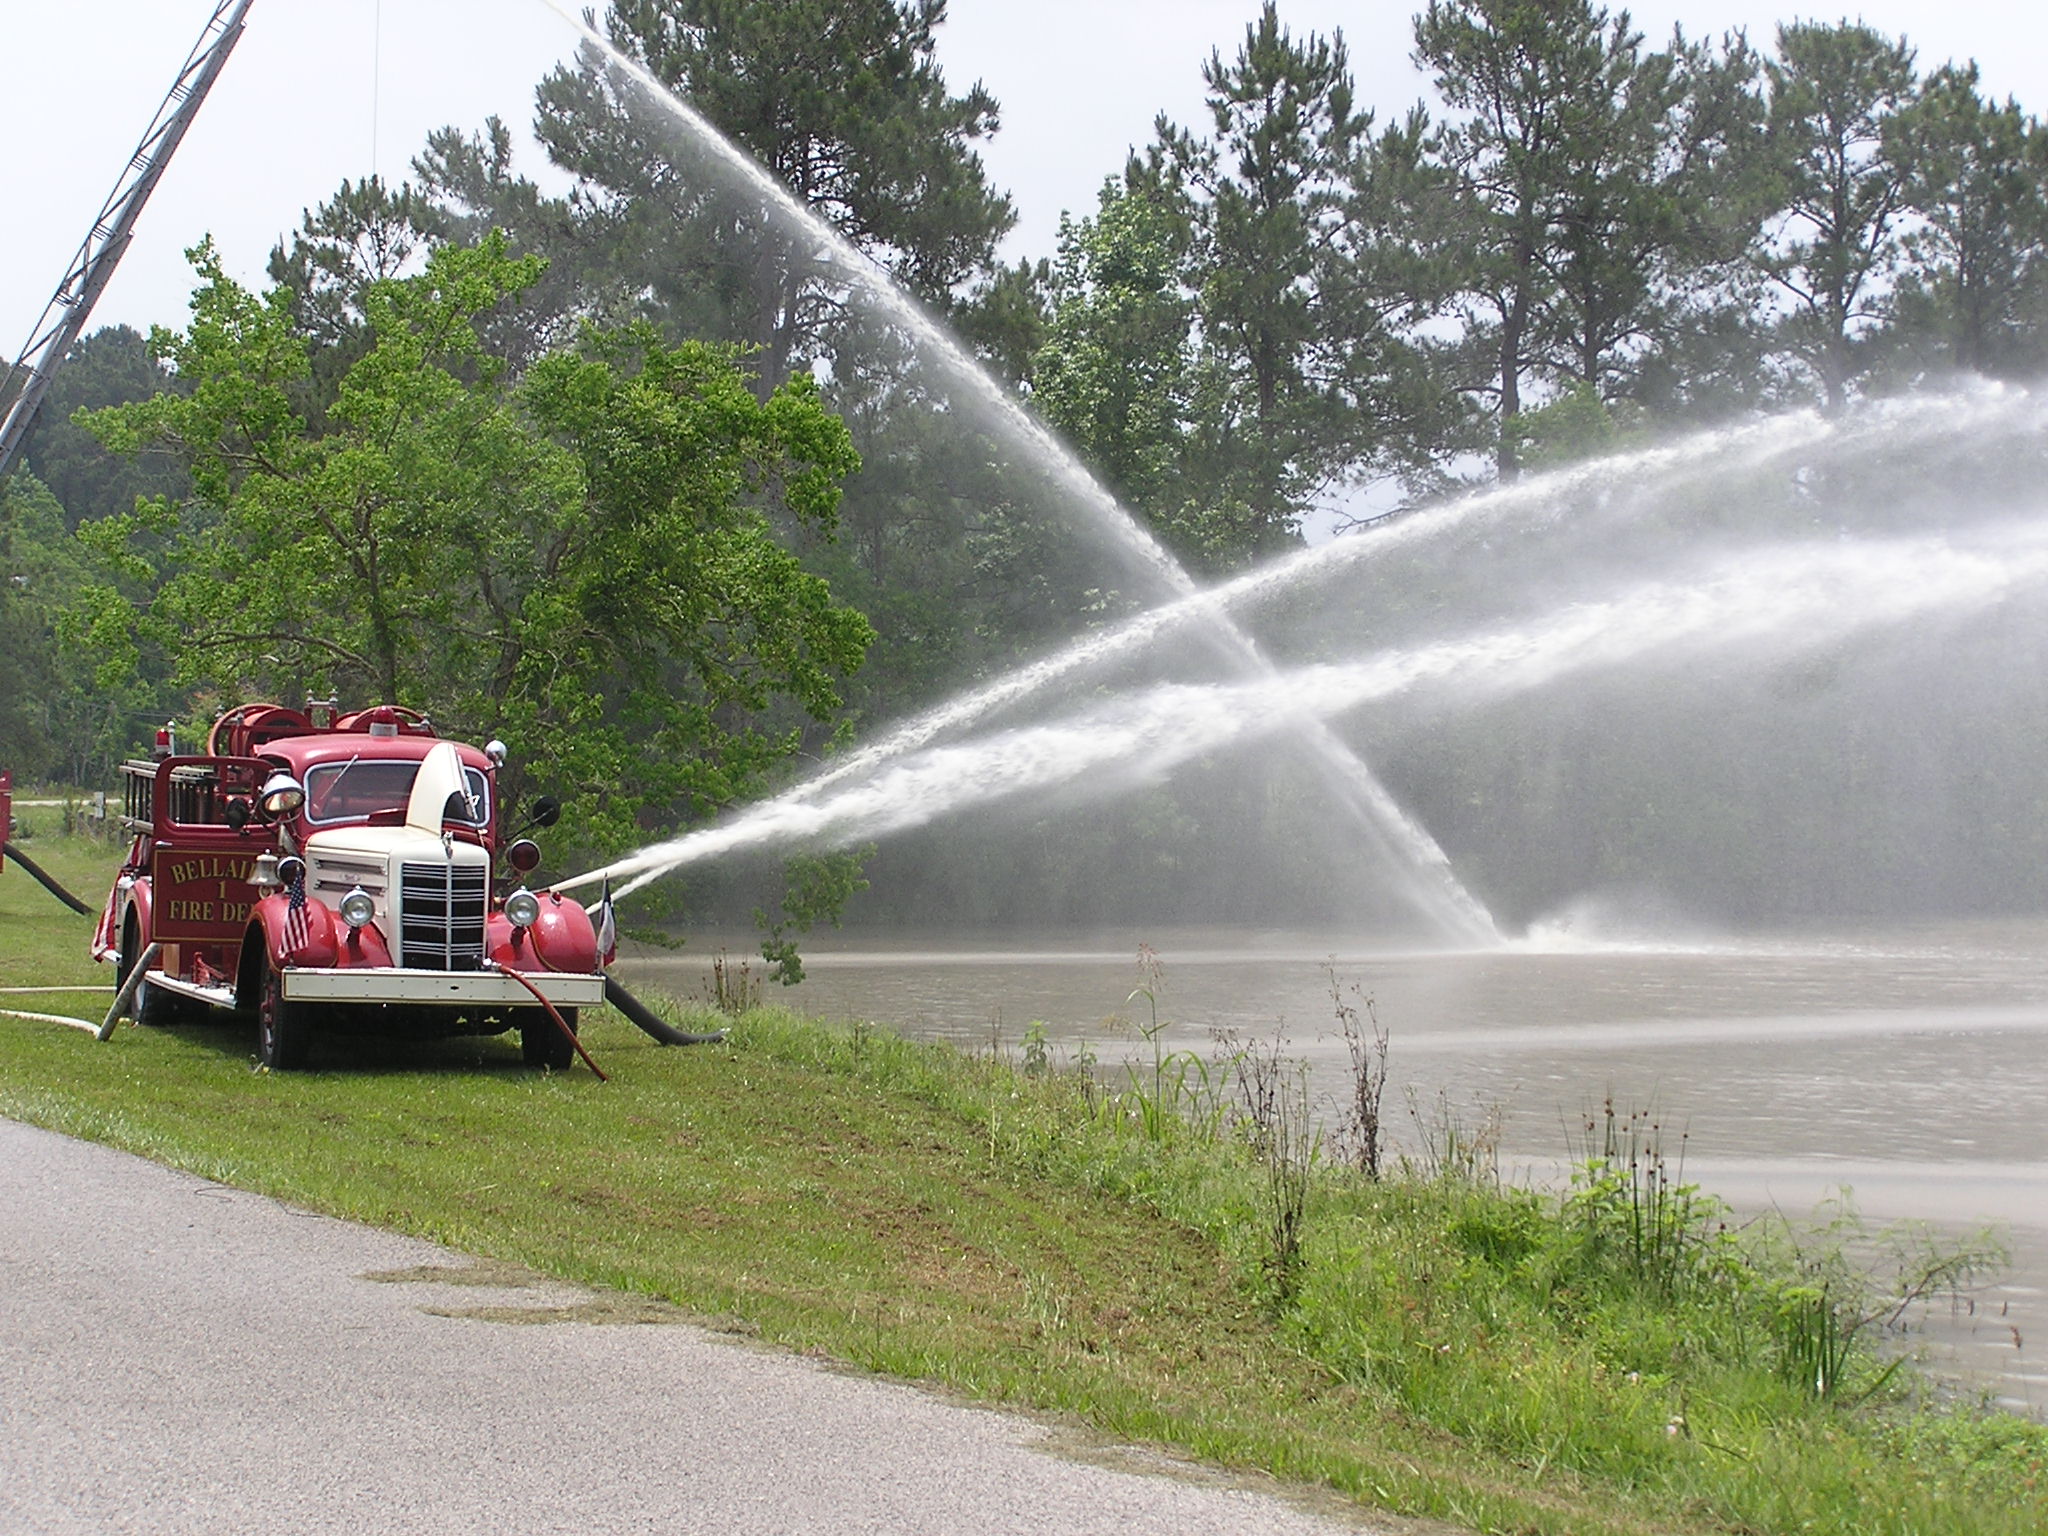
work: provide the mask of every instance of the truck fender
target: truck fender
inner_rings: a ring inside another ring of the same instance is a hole
[[[539,892],[540,916],[531,929],[516,932],[501,911],[491,914],[488,926],[488,948],[493,961],[513,970],[542,970],[589,975],[602,969],[592,922],[580,904],[553,891]]]
[[[141,942],[146,944],[152,910],[148,903],[148,885],[130,873],[123,873],[113,886],[98,920],[90,947],[92,958],[98,963],[113,963],[118,960],[122,929],[129,907],[135,903],[135,892],[140,886],[143,909],[138,919]]]
[[[289,917],[289,898],[281,892],[274,892],[257,902],[253,914],[255,925],[261,930],[266,958],[274,968],[282,969],[288,966],[334,968],[340,960],[336,929],[342,926],[333,912],[317,899],[306,898],[304,910],[306,942],[295,947],[288,945],[286,939]]]
[[[136,926],[138,952],[153,942],[153,888],[149,877],[124,874],[116,883],[93,939],[93,952],[96,959],[110,964],[119,959],[123,932],[131,920]]]

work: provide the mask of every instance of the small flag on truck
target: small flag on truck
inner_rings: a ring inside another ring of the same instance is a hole
[[[615,956],[617,934],[608,876],[603,884],[596,927],[596,946],[601,961],[608,964]]]
[[[288,909],[284,929],[285,945],[288,951],[294,952],[304,947],[309,942],[309,933],[304,865],[299,864],[287,885]]]

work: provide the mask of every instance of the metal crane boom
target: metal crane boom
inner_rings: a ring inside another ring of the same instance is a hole
[[[6,408],[0,423],[0,480],[4,478],[35,417],[56,368],[76,340],[132,238],[139,214],[241,35],[252,0],[219,0],[210,18],[21,353],[0,382],[0,404]]]

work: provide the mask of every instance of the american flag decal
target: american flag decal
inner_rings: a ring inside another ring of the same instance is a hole
[[[306,946],[310,938],[308,922],[304,867],[300,865],[286,887],[288,907],[284,928],[284,947],[288,954]]]

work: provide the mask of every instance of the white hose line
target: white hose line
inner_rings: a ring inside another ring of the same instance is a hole
[[[72,1027],[97,1035],[101,1027],[98,1022],[58,1015],[4,1008],[0,1008],[0,1016],[16,1018],[30,1021],[60,1024]]]

